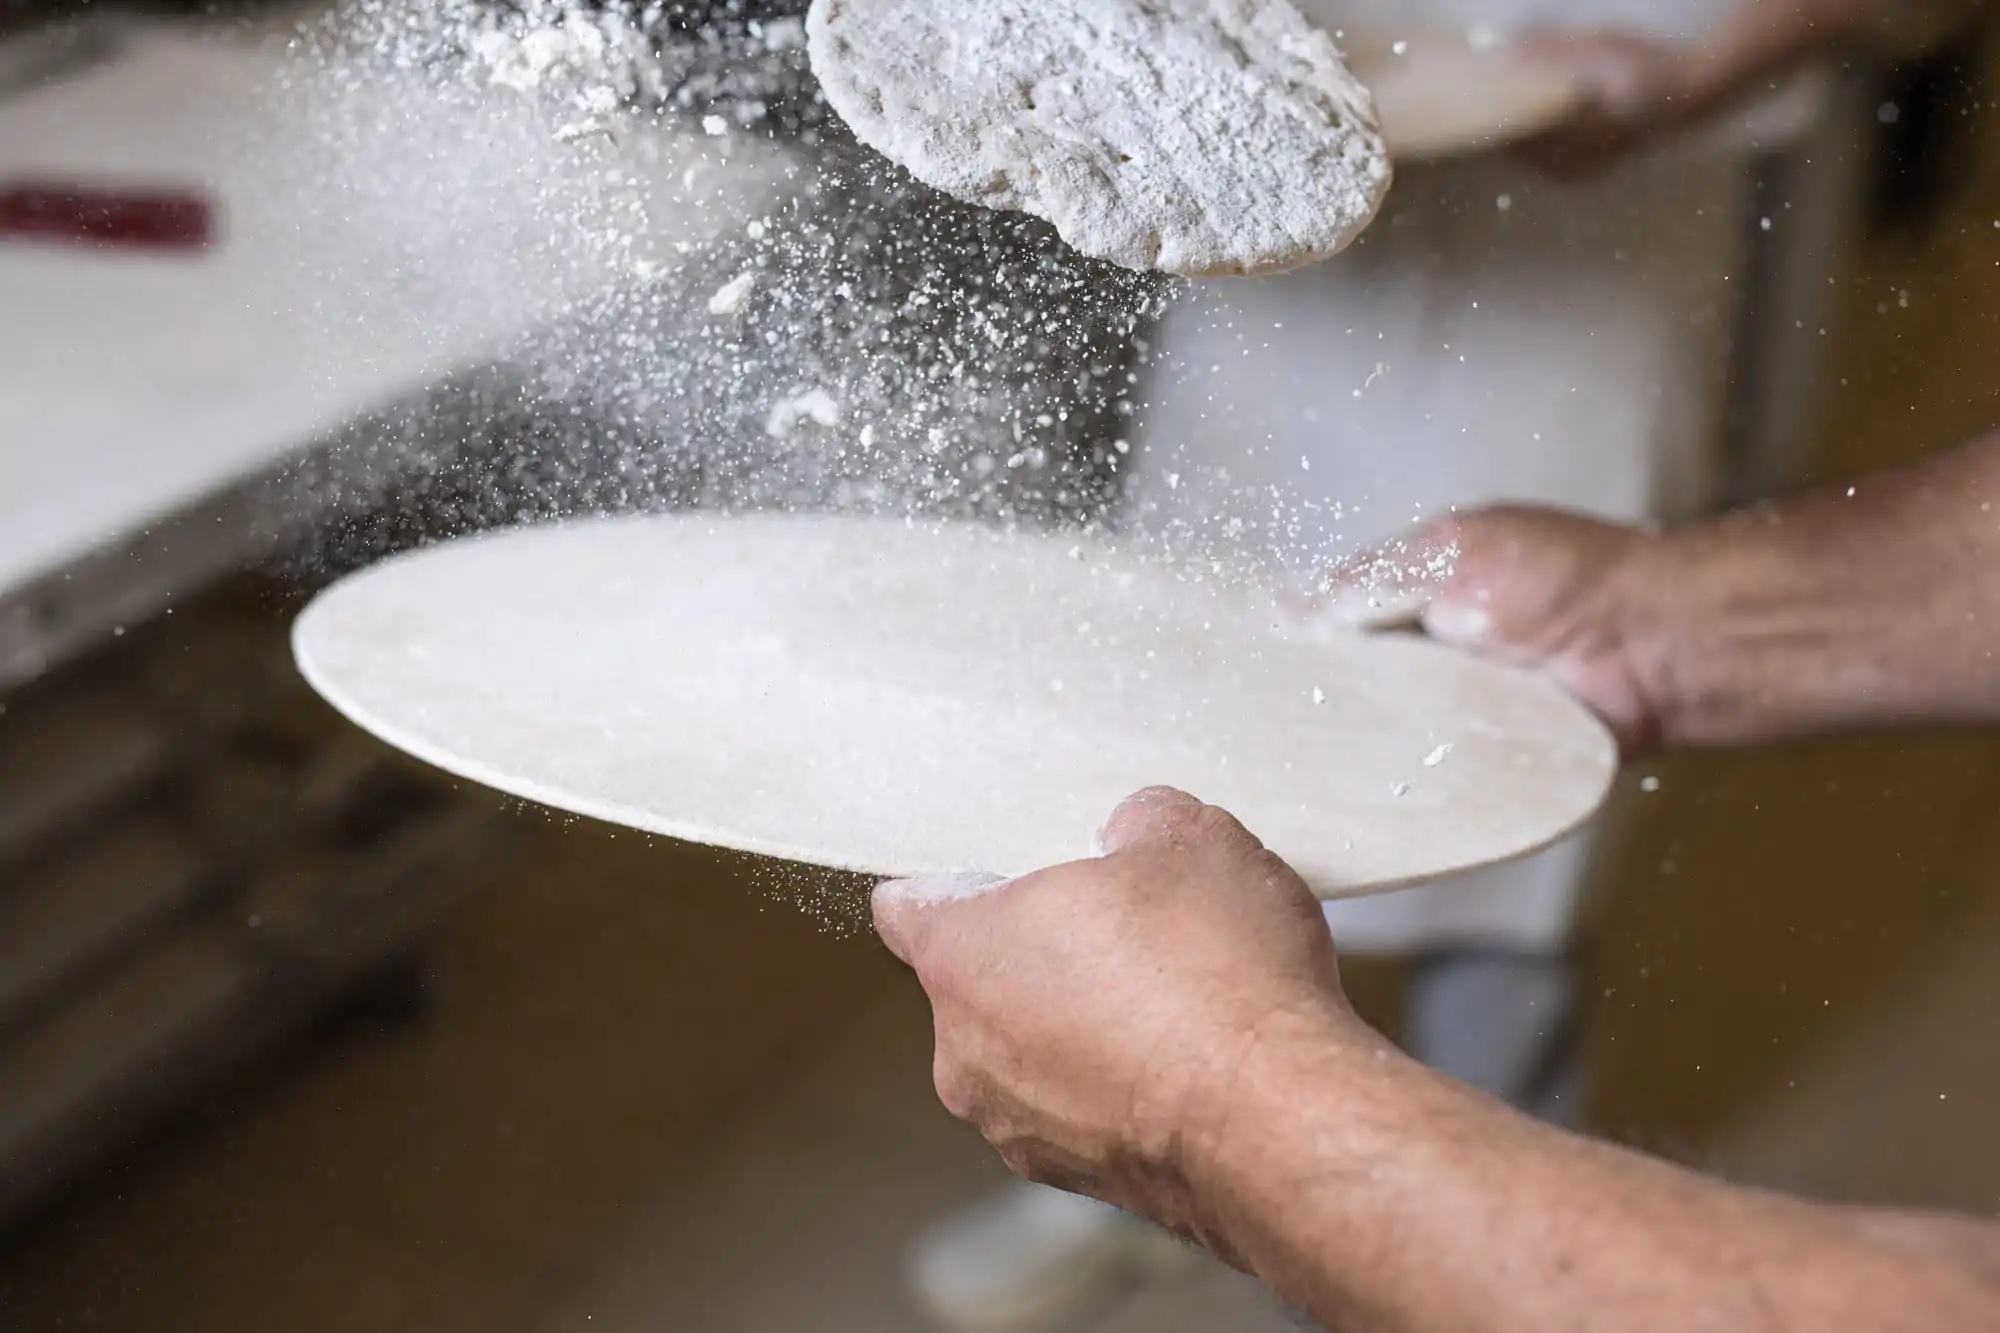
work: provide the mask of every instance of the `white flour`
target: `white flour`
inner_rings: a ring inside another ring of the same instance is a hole
[[[336,566],[370,559],[412,539],[582,513],[689,506],[888,511],[1027,521],[1093,516],[1113,488],[1112,439],[1133,413],[1134,334],[1158,307],[1167,284],[1068,252],[1034,219],[966,206],[918,186],[836,128],[807,66],[803,21],[719,17],[691,33],[642,0],[346,0],[341,15],[305,36],[286,178],[308,180],[389,258],[345,285],[377,293],[417,272],[475,309],[521,287],[519,271],[603,275],[450,381],[384,410],[287,482],[320,538],[307,560]]]
[[[926,906],[970,901],[997,891],[1012,882],[1004,877],[976,871],[962,871],[926,878],[885,881],[878,892],[884,895]]]
[[[815,0],[807,24],[809,52],[827,98],[860,138],[933,186],[966,201],[1043,216],[1076,250],[1126,266],[1193,276],[1270,274],[1325,259],[1343,249],[1371,220],[1390,183],[1390,166],[1367,91],[1350,75],[1331,39],[1282,0]]]

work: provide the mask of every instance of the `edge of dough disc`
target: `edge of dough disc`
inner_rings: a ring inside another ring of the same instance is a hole
[[[290,643],[295,664],[308,685],[349,722],[380,741],[444,773],[547,808],[646,833],[817,868],[883,878],[905,878],[948,874],[972,868],[965,866],[896,865],[829,855],[782,842],[676,820],[614,801],[595,799],[539,782],[494,771],[482,763],[445,750],[356,704],[320,667],[312,653],[313,626],[343,591],[408,561],[477,544],[519,538],[522,534],[634,519],[635,515],[498,529],[399,553],[348,575],[317,593],[292,624]],[[1435,871],[1358,884],[1328,885],[1306,880],[1309,890],[1322,902],[1367,897],[1435,883],[1529,858],[1575,835],[1603,810],[1621,769],[1617,742],[1599,718],[1551,684],[1549,690],[1573,709],[1576,719],[1590,728],[1602,744],[1603,770],[1595,797],[1574,818],[1539,841],[1512,852]],[[1019,876],[1045,867],[977,867]],[[1455,651],[1436,644],[1438,653]],[[1495,663],[1495,670],[1514,671]]]

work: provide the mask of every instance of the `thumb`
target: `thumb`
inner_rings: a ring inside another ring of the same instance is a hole
[[[988,894],[1009,882],[1004,877],[978,872],[963,872],[946,875],[885,881],[877,885],[871,899],[872,916],[880,936],[893,955],[914,968],[920,967],[938,919],[951,911],[954,905]]]

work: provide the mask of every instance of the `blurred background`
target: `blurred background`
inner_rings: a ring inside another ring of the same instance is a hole
[[[640,391],[703,352],[629,315],[659,284],[706,294],[796,199],[850,222],[814,164],[845,151],[802,99],[785,7],[663,5],[636,39],[652,61],[615,91],[660,113],[603,134],[594,104],[527,100],[428,76],[440,53],[376,4],[327,24],[325,5],[75,7],[6,2],[0,33],[0,1327],[177,1330],[923,1329],[899,1278],[910,1239],[1005,1173],[932,1099],[923,998],[860,923],[864,884],[555,818],[452,783],[380,749],[316,702],[290,668],[288,621],[317,585],[363,559],[437,534],[556,511],[673,504],[772,478],[760,464],[729,480]],[[1896,737],[1652,763],[1635,772],[1592,863],[1585,933],[1591,1129],[1733,1177],[1839,1198],[2000,1211],[2000,1066],[1989,1049],[2000,1013],[2000,745],[1967,736]],[[1754,159],[1727,435],[1731,500],[1848,478],[1988,427],[2000,381],[2000,153],[1989,26],[1977,22],[1921,60],[1841,68],[1809,134]],[[1036,420],[1076,357],[1112,378],[1153,289],[1038,259],[1044,236],[980,233],[1044,283],[1100,282],[1118,291],[1011,374]],[[1250,1283],[1201,1268],[1110,1313],[1095,1328],[1179,1330],[1288,1326]],[[1076,463],[1039,493],[967,490],[961,507],[1082,504],[1108,408],[1062,413],[1045,446]],[[1351,968],[1362,1007],[1393,1034],[1405,981],[1392,962]],[[696,425],[721,428],[769,395],[739,368]],[[929,280],[900,252],[880,262],[883,310]],[[784,485],[837,493],[861,483],[820,471]],[[844,344],[819,331],[809,353],[836,364]],[[990,224],[926,218],[927,237]],[[850,262],[855,221],[824,262]]]

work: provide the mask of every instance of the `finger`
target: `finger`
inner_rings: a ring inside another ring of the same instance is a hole
[[[1451,526],[1457,553],[1453,574],[1422,613],[1424,631],[1441,642],[1510,660],[1536,660],[1548,645],[1536,643],[1540,631],[1560,621],[1576,587],[1609,569],[1635,537],[1635,531],[1560,510],[1502,506],[1455,517]]]
[[[1422,617],[1422,626],[1426,635],[1440,643],[1463,649],[1482,650],[1491,646],[1495,640],[1495,619],[1487,604],[1473,596],[1442,597],[1425,608]]]
[[[878,933],[893,954],[907,964],[917,968],[926,951],[926,944],[936,919],[953,906],[990,893],[1008,882],[1004,877],[978,872],[965,872],[940,876],[886,881],[876,886],[870,903]]]
[[[1326,576],[1328,591],[1392,588],[1429,588],[1449,577],[1457,548],[1450,518],[1418,524],[1399,536],[1342,560]]]
[[[1144,789],[1126,798],[1112,813],[1095,838],[1098,856],[1106,856],[1160,835],[1178,821],[1205,808],[1200,800],[1175,788],[1161,786]]]
[[[1355,630],[1386,629],[1414,622],[1452,573],[1456,552],[1446,524],[1433,523],[1417,527],[1404,535],[1343,560],[1324,576],[1321,596],[1309,607],[1316,616]]]
[[[1343,588],[1296,604],[1296,613],[1326,627],[1352,633],[1380,633],[1416,625],[1434,593],[1428,588],[1419,586],[1365,587]]]
[[[1498,637],[1492,602],[1496,587],[1505,581],[1504,566],[1518,556],[1521,540],[1521,510],[1498,508],[1453,516],[1448,528],[1448,539],[1453,552],[1452,568],[1423,610],[1421,620],[1425,633],[1444,644],[1476,650],[1488,650]]]

